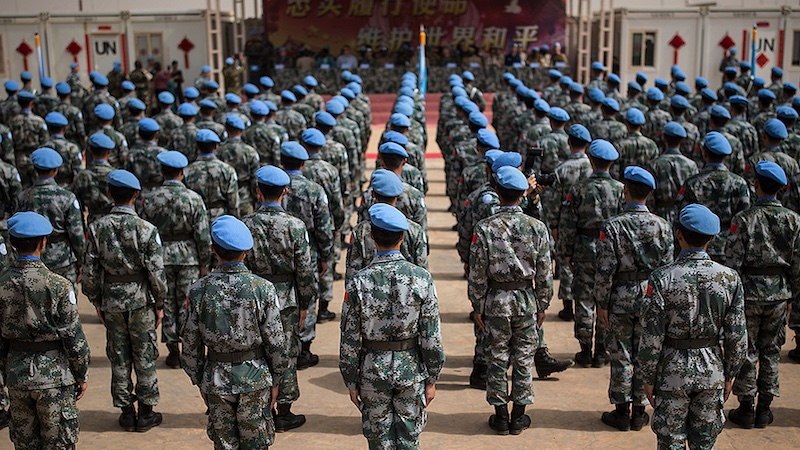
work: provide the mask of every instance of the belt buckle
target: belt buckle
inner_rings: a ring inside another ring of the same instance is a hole
[[[242,364],[244,361],[244,352],[236,352],[231,354],[231,363],[234,364]]]

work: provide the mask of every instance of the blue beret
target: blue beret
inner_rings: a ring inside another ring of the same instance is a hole
[[[257,95],[259,92],[259,88],[255,85],[251,83],[246,83],[243,87],[243,91],[247,94],[251,96],[253,95]]]
[[[200,109],[204,109],[202,108],[211,109],[217,109],[217,107],[216,103],[215,103],[209,99],[204,99],[199,102]]]
[[[503,75],[503,80],[508,81],[512,80],[516,78],[513,74],[509,72],[505,72]],[[561,74],[560,72],[553,70],[552,69],[549,73],[550,76],[556,77],[560,78]],[[558,72],[556,73],[558,74],[554,75],[550,72]]]
[[[789,136],[785,125],[779,120],[774,118],[767,121],[764,126],[764,133],[772,138],[777,139],[785,139]]]
[[[356,96],[354,92],[348,88],[341,88],[340,91],[341,96],[345,97],[346,99],[351,100],[355,99]]]
[[[335,115],[339,115],[343,113],[345,109],[343,105],[339,101],[333,100],[329,100],[325,106],[328,113]]]
[[[173,94],[167,91],[164,91],[158,94],[158,101],[163,104],[171,105],[175,102],[175,98]]]
[[[131,82],[127,80],[126,80],[122,82],[121,86],[123,90],[128,91],[134,91],[135,89],[135,85]]]
[[[395,197],[400,196],[403,192],[404,188],[402,180],[394,173],[384,169],[379,169],[374,171],[370,183],[375,193],[385,197]]]
[[[201,129],[196,132],[195,137],[195,141],[198,143],[220,143],[220,139],[218,135],[213,131],[209,129]]]
[[[204,87],[207,89],[215,90],[219,89],[220,86],[219,85],[216,81],[212,80],[210,80],[205,82]]]
[[[555,69],[551,69],[548,71],[548,75],[552,78],[559,78],[559,79],[563,76],[561,72]],[[514,78],[513,74],[508,74],[512,76],[512,79],[515,79]]]
[[[736,48],[732,48],[730,51],[731,56],[732,55],[736,55],[738,52]]]
[[[257,182],[264,185],[284,187],[290,185],[290,178],[286,172],[279,168],[272,165],[267,165],[257,169],[256,174]]]
[[[730,73],[734,74],[738,72],[737,68],[733,66],[727,66],[729,67],[725,67],[723,71],[726,73]]]
[[[720,221],[719,217],[706,207],[699,204],[691,204],[686,206],[680,211],[679,220],[682,226],[690,231],[704,235],[713,236],[720,232]]]
[[[691,89],[688,84],[682,81],[680,81],[675,84],[675,89],[678,94],[685,96],[687,96],[691,94]]]
[[[726,93],[733,94],[737,93],[739,90],[739,88],[737,84],[733,82],[725,82],[723,85],[723,89]]]
[[[644,73],[640,71],[636,73],[636,78],[637,82],[644,83],[646,83],[648,80],[648,76]]]
[[[760,89],[757,94],[759,99],[764,99],[775,100],[776,98],[775,94],[770,90],[768,89]]]
[[[184,103],[179,106],[177,111],[179,115],[183,116],[187,116],[189,117],[197,115],[198,112],[196,107],[190,103]],[[130,106],[130,100],[129,103]]]
[[[338,102],[346,109],[348,108],[350,103],[348,99],[340,95],[336,95],[331,99]]]
[[[233,104],[240,104],[242,101],[241,97],[237,95],[232,93],[229,93],[225,95],[225,97],[226,103]]]
[[[56,86],[56,92],[61,95],[66,95],[71,93],[71,88],[69,84],[65,82],[57,82],[55,88]]]
[[[787,82],[783,84],[783,88],[781,88],[785,91],[791,91],[795,92],[797,91],[797,87],[794,83],[790,82]]]
[[[244,122],[238,115],[230,113],[226,115],[225,121],[225,125],[235,129],[244,130],[245,126]]]
[[[800,107],[800,97],[795,97],[792,99],[792,103],[793,107]]]
[[[551,107],[549,111],[548,116],[552,119],[561,122],[566,122],[570,120],[570,116],[564,109],[557,107]]]
[[[402,114],[408,116],[406,117],[411,117],[413,114],[413,109],[412,107],[405,103],[397,103],[394,108],[394,112]]]
[[[453,87],[459,87],[463,88],[464,86],[463,81],[460,79],[450,80],[450,86]]]
[[[664,125],[663,133],[665,136],[685,138],[688,136],[685,129],[681,124],[677,122],[671,121]]]
[[[605,96],[602,90],[598,88],[593,88],[589,90],[588,94],[588,98],[592,101],[596,103],[598,103],[602,102],[605,97]]]
[[[501,168],[506,167],[510,167],[517,168],[522,165],[522,158],[520,154],[516,152],[503,152],[503,154],[497,156],[492,164],[492,172],[497,173]]]
[[[672,98],[670,102],[671,107],[674,108],[686,109],[689,108],[689,104],[685,97],[676,94]]]
[[[541,50],[545,52],[549,51],[549,46],[545,44],[541,46]],[[556,44],[558,44],[557,42]]]
[[[495,133],[485,128],[481,128],[483,129],[478,130],[477,137],[477,142],[484,147],[487,147],[491,149],[498,149],[500,146],[498,137]]]
[[[369,208],[370,222],[375,226],[381,229],[391,232],[396,232],[407,231],[409,226],[408,221],[404,214],[394,207],[384,203],[378,203]]]
[[[73,69],[77,67],[78,67],[78,63],[76,62],[72,62],[69,67],[71,68],[69,69]]]
[[[602,63],[601,63],[598,61],[593,61],[591,65],[591,69],[594,70],[604,71],[606,69],[605,68]]]
[[[715,131],[712,131],[707,133],[704,139],[704,147],[710,152],[717,155],[729,155],[733,152],[730,143],[725,136],[720,133]]]
[[[773,67],[771,70],[771,75],[775,77],[782,77],[783,75],[784,74],[782,69],[777,67]]]
[[[274,87],[274,81],[268,76],[262,76],[259,80],[260,84],[265,87],[270,88]]]
[[[253,100],[250,104],[250,108],[251,114],[253,114],[261,116],[265,116],[269,115],[269,109],[265,102],[258,100]]]
[[[312,87],[316,87],[318,84],[317,80],[312,76],[308,75],[303,80],[306,85]]]
[[[570,92],[581,94],[585,91],[584,90],[583,87],[579,84],[574,82],[570,84],[569,88]]]
[[[23,81],[31,81],[33,77],[32,73],[28,71],[24,71],[20,73],[20,79]]]
[[[89,77],[90,81],[94,81],[95,77],[101,74],[98,73],[100,72],[94,71],[90,71],[89,73]]]
[[[109,185],[137,190],[141,190],[141,186],[140,182],[136,176],[132,173],[126,170],[115,170],[110,172],[108,176],[108,181]]]
[[[357,96],[363,92],[363,89],[360,84],[356,83],[357,82],[352,82],[347,85],[347,88],[354,92]]]
[[[522,82],[522,80],[516,79],[512,79],[509,83],[511,86],[516,88],[518,86],[525,83]],[[564,78],[563,76],[562,78]]]
[[[43,147],[36,150],[31,153],[31,159],[33,164],[36,169],[51,170],[60,167],[63,163],[63,159],[59,153],[51,148]]]
[[[91,135],[89,139],[89,143],[90,147],[103,149],[110,150],[114,149],[116,146],[113,140],[105,134],[101,132],[98,132]]]
[[[675,64],[671,66],[671,74],[674,75],[681,72],[681,71],[680,67],[676,64]]]
[[[491,167],[497,159],[497,158],[505,154],[506,153],[502,150],[496,149],[490,149],[485,152],[484,157],[484,158]]]
[[[660,78],[656,78],[655,80],[655,84],[656,86],[665,88],[669,86],[669,82],[667,80]]]
[[[278,109],[277,105],[273,102],[268,100],[263,101],[264,105],[269,109],[267,110],[274,112],[278,110]],[[252,107],[251,110],[252,112]]]
[[[590,143],[588,154],[595,158],[607,161],[617,161],[619,154],[615,147],[608,141],[600,139],[596,139]]]
[[[351,71],[347,70],[344,70],[340,75],[341,79],[346,81],[350,81],[351,80],[353,75]]]
[[[331,114],[325,111],[316,112],[314,116],[316,123],[324,126],[333,127],[336,125],[337,121]]]
[[[559,81],[560,84],[563,84],[569,86],[574,81],[568,76],[562,76]]]
[[[94,77],[93,82],[94,84],[101,87],[106,86],[107,86],[109,82],[106,76],[101,74],[98,74]]]
[[[58,127],[68,126],[68,119],[62,114],[54,111],[47,114],[45,118],[46,124],[51,126]]]
[[[469,123],[479,127],[484,128],[488,126],[488,119],[481,113],[476,111],[469,114]]]
[[[644,169],[640,167],[636,166],[629,166],[624,169],[624,179],[634,182],[642,183],[648,186],[652,189],[656,189],[656,183],[655,179],[651,173]]]
[[[308,95],[308,92],[306,88],[301,85],[295,85],[292,87],[292,91],[297,95],[304,97]]]
[[[752,66],[751,65],[748,61],[742,60],[739,64],[740,68],[747,70],[750,70]]]
[[[550,109],[549,105],[546,101],[542,99],[539,99],[534,102],[534,109],[544,113],[549,113]]]
[[[413,99],[411,97],[400,95],[397,99],[396,103],[404,103],[406,104],[413,109],[415,107],[415,103]]]
[[[140,131],[151,132],[155,132],[160,130],[159,124],[154,119],[148,118],[141,118],[138,123],[138,128]]]
[[[729,111],[724,107],[720,105],[715,105],[711,107],[710,112],[710,116],[712,117],[716,117],[728,119],[732,119],[731,118]]]
[[[238,252],[248,251],[252,248],[254,243],[251,232],[243,222],[232,216],[228,215],[224,215],[214,220],[211,231],[212,239],[214,243],[226,250]]]
[[[656,87],[652,87],[647,89],[646,95],[649,101],[650,100],[656,102],[660,102],[664,99],[664,95],[662,91]]]
[[[742,96],[738,95],[736,95],[729,97],[728,101],[732,104],[736,104],[740,105],[749,106],[749,100],[746,98]]]
[[[783,169],[779,165],[774,162],[761,160],[755,165],[755,173],[759,175],[770,179],[783,185],[787,185],[788,184],[786,175]]]
[[[410,127],[411,123],[410,119],[406,116],[402,114],[397,113],[393,113],[390,118],[391,125],[401,127]]]
[[[645,117],[643,113],[639,109],[635,108],[629,108],[626,113],[625,120],[632,125],[639,126],[645,124]]]
[[[201,72],[203,73],[207,73],[211,71],[211,69],[210,65],[203,65],[201,68]]]
[[[705,78],[701,77],[696,77],[695,80],[695,86],[701,89],[703,88],[707,88],[709,84],[708,83],[708,82]]]
[[[309,159],[308,153],[302,145],[295,141],[289,141],[282,144],[281,145],[280,151],[282,155],[303,161],[305,161]]]
[[[49,88],[53,87],[54,82],[53,81],[51,78],[47,77],[43,77],[40,81],[41,86],[44,88]]]
[[[281,93],[281,98],[288,101],[292,102],[296,102],[297,100],[295,94],[288,90],[283,90]]]
[[[21,91],[17,93],[17,98],[21,100],[35,100],[36,96],[31,92],[27,91]]]
[[[621,82],[621,81],[618,75],[613,73],[607,76],[607,82],[611,82],[617,84],[618,86]]]
[[[523,173],[517,168],[509,166],[505,166],[498,169],[494,175],[494,177],[498,185],[504,188],[513,190],[524,191],[528,189],[529,185],[527,180]]]
[[[408,87],[401,87],[399,91],[399,94],[411,97],[413,97],[414,93],[412,89]]]
[[[409,142],[406,136],[398,132],[390,130],[384,134],[384,138],[385,142],[393,142],[402,146],[406,146]]]
[[[753,86],[758,86],[763,87],[766,83],[765,79],[764,79],[760,77],[754,77],[752,82],[753,84]]]
[[[798,118],[798,114],[795,109],[789,106],[779,106],[776,110],[777,117],[780,119],[793,120]]]
[[[193,87],[187,87],[184,91],[184,96],[188,99],[194,99],[198,98],[200,94],[197,88]]]
[[[470,81],[474,81],[475,79],[475,77],[473,73],[469,71],[464,71],[462,74],[463,79]]]
[[[634,90],[640,92],[642,92],[642,86],[637,82],[632,81],[627,84],[627,88],[630,90]]]
[[[185,155],[180,152],[173,150],[169,150],[171,151],[162,152],[157,155],[157,158],[160,163],[165,166],[177,169],[182,169],[188,166],[189,164],[188,160]]]
[[[227,57],[225,60],[225,64],[230,65],[234,64],[235,61],[234,60],[232,57]]]
[[[111,105],[105,104],[99,104],[94,108],[94,112],[96,116],[100,119],[105,120],[110,120],[114,118],[115,114],[115,109]]]
[[[47,218],[35,212],[28,211],[26,212],[16,212],[7,222],[9,234],[14,237],[23,239],[47,236],[52,233],[53,227]]]
[[[718,97],[716,93],[712,90],[706,87],[702,88],[700,93],[703,98],[713,101],[718,101]]]
[[[592,141],[591,135],[587,128],[580,124],[574,124],[568,129],[567,134],[572,137],[588,143]]]
[[[392,154],[399,155],[406,158],[408,157],[407,151],[400,145],[393,142],[386,142],[379,146],[379,153],[384,154]]]
[[[619,112],[620,108],[619,104],[614,98],[608,97],[603,100],[603,106],[604,106],[613,110],[617,112]]]
[[[319,130],[315,128],[309,128],[302,132],[301,138],[303,142],[312,146],[318,147],[322,147],[326,145],[326,140],[324,134]]]

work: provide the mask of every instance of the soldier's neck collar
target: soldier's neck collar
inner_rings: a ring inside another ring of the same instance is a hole
[[[402,253],[398,250],[390,250],[388,251],[378,251],[376,252],[376,256],[390,255],[394,254],[398,254]]]
[[[724,164],[722,163],[706,163],[704,167],[724,167]]]
[[[282,208],[282,206],[280,203],[274,202],[264,202],[263,201],[262,206],[269,207],[278,207]]]
[[[777,201],[777,198],[774,196],[764,196],[756,199],[757,202],[768,201]]]
[[[706,253],[706,250],[702,249],[683,249],[679,254],[679,256],[686,254],[695,254]]]
[[[109,162],[105,159],[95,159],[94,158],[93,163],[106,163]]]
[[[55,178],[51,177],[38,177],[37,180],[39,182],[55,181]]]
[[[293,175],[291,174],[298,175],[302,175],[302,171],[298,170],[286,170],[285,172],[288,174]]]
[[[215,157],[215,154],[213,153],[201,153],[203,154],[198,154],[198,157]]]
[[[30,109],[22,109],[21,112],[24,113],[30,113],[33,111]]]
[[[680,152],[680,149],[676,147],[674,148],[669,148],[665,149],[665,152]]]
[[[64,134],[56,133],[55,133],[51,135],[51,137],[58,138],[64,138]]]
[[[18,255],[20,256],[16,256],[16,260],[21,261],[39,261],[40,259],[39,257],[31,255]]]
[[[221,266],[231,266],[244,265],[244,262],[238,261],[236,262],[224,262],[218,264]]]

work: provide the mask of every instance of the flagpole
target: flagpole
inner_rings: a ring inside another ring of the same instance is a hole
[[[757,65],[756,65],[757,31],[757,24],[754,24],[752,29],[751,50],[751,66],[752,68],[751,73],[751,77],[755,78],[756,76]]]
[[[35,46],[37,51],[37,55],[39,66],[39,75],[41,81],[45,76],[45,71],[40,38],[39,33],[35,33]]]
[[[419,90],[420,94],[424,99],[427,89],[427,70],[425,53],[426,41],[426,35],[424,25],[420,25],[420,38],[419,61]]]

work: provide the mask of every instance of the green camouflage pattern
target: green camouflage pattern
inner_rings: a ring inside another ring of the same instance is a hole
[[[657,188],[649,199],[648,204],[653,212],[665,219],[670,223],[675,223],[677,216],[677,203],[680,191],[686,180],[693,176],[698,174],[697,164],[692,160],[681,154],[679,148],[672,148],[663,150],[661,155],[650,162],[650,170],[656,181]]]
[[[126,163],[125,168],[136,176],[140,182],[144,192],[159,186],[164,181],[160,171],[161,165],[157,158],[160,153],[167,151],[165,148],[159,146],[156,142],[140,140],[132,146]],[[114,161],[108,160],[113,165]]]
[[[253,212],[258,196],[258,191],[257,180],[254,173],[261,167],[259,155],[255,148],[245,143],[239,138],[229,138],[218,148],[216,153],[218,158],[235,169],[237,176],[239,203],[238,217],[243,217]]]
[[[57,151],[62,157],[64,163],[60,166],[56,176],[56,180],[61,187],[68,189],[72,188],[74,181],[78,174],[83,168],[83,161],[81,149],[78,145],[66,139],[63,135],[53,134],[48,141],[43,144],[43,147],[48,147]]]
[[[184,182],[188,188],[200,194],[206,206],[210,223],[222,215],[230,215],[237,216],[239,211],[239,198],[238,194],[239,188],[236,170],[230,165],[220,160],[213,154],[199,154],[196,161],[189,165],[185,170]]]
[[[303,131],[308,127],[308,123],[302,115],[290,107],[279,107],[279,110],[275,114],[275,122],[287,131],[289,140],[296,141],[300,141]]]
[[[363,221],[353,227],[350,242],[350,246],[347,252],[345,282],[348,283],[357,272],[366,267],[373,261],[377,252],[375,243],[371,236],[371,222]],[[403,240],[401,244],[400,251],[406,260],[428,271],[428,243],[427,238],[420,226],[412,221],[408,221],[409,230],[404,233]]]
[[[625,168],[629,166],[638,166],[650,170],[652,161],[656,159],[659,155],[659,150],[655,142],[649,138],[644,136],[639,132],[629,132],[625,138],[619,141],[612,141],[619,152],[619,158],[611,167],[610,172],[615,179],[621,180]]]
[[[271,165],[280,166],[280,147],[282,143],[288,141],[288,134],[285,128],[271,120],[266,122],[262,121],[256,121],[242,133],[242,140],[256,149],[260,157],[260,161],[261,165]]]
[[[98,218],[108,213],[113,206],[113,202],[107,192],[108,184],[108,175],[115,169],[107,161],[95,160],[90,164],[76,176],[73,189],[81,204],[82,210],[87,210],[87,223],[91,223]]]

